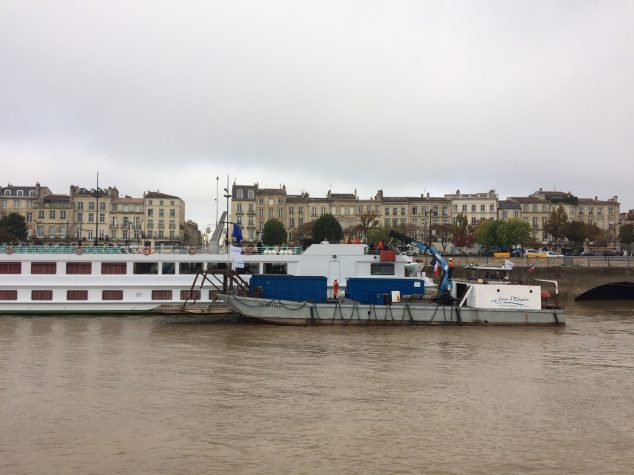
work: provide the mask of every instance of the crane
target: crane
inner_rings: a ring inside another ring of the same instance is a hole
[[[449,265],[438,250],[431,244],[427,244],[416,240],[406,235],[391,230],[389,236],[411,246],[415,247],[423,253],[427,253],[432,256],[432,263],[438,262],[441,267],[443,272],[440,285],[439,283],[439,297],[441,301],[451,300],[450,294],[453,286],[453,283],[449,274]]]

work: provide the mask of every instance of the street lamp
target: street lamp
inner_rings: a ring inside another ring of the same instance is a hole
[[[428,242],[431,247],[432,244],[432,216],[438,216],[438,214],[437,210],[431,210],[426,213],[429,215],[429,238]]]
[[[96,198],[95,222],[95,236],[94,245],[97,246],[98,242],[98,236],[99,214],[99,174],[97,171],[97,176],[96,187],[95,192],[91,194]]]
[[[223,195],[226,199],[227,205],[226,226],[227,226],[226,235],[226,240],[227,250],[229,250],[229,235],[230,237],[229,230],[230,215],[229,210],[229,201],[231,197],[231,195],[229,191],[229,175],[227,178],[227,188],[224,188],[225,194]]]

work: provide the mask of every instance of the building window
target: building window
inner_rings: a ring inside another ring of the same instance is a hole
[[[78,208],[76,209],[83,210],[84,206],[84,203],[81,201],[80,201],[76,203],[77,207]]]
[[[102,293],[102,300],[108,301],[119,300],[123,300],[123,290],[103,290]]]
[[[174,275],[175,273],[175,263],[173,262],[163,262],[162,266],[161,273],[165,275]]]
[[[42,274],[56,274],[56,262],[31,262],[31,274],[37,275]]]
[[[465,204],[463,205],[462,206],[462,210],[463,212],[467,212],[467,205]]]
[[[243,199],[243,191],[242,189],[238,189],[236,192],[236,198],[239,199]]]
[[[175,210],[173,209],[168,210],[170,211],[169,214],[170,217],[175,217]]]
[[[417,208],[418,207],[414,206],[412,208],[412,215],[417,215]]]
[[[384,210],[386,216],[388,216],[390,214],[389,210],[390,209],[386,207]]]
[[[43,210],[39,210],[38,213],[38,219],[44,219],[44,212]]]
[[[0,301],[5,300],[3,301],[10,300],[17,300],[17,290],[0,290]]]
[[[67,293],[67,300],[88,300],[88,291],[86,290],[68,290]]]
[[[485,206],[483,203],[480,207],[480,211],[483,212],[485,212]]]
[[[31,300],[35,301],[52,300],[53,296],[53,294],[52,290],[32,290],[31,295]]]
[[[172,298],[172,290],[152,290],[152,300],[171,300]]]

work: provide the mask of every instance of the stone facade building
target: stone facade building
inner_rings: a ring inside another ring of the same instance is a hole
[[[35,243],[48,244],[80,242],[104,244],[137,245],[169,245],[173,244],[200,245],[201,239],[200,232],[192,227],[197,223],[191,222],[186,230],[185,203],[179,197],[158,192],[146,192],[142,198],[135,198],[128,196],[121,197],[116,186],[97,190],[71,185],[69,195],[53,194],[50,189],[37,183],[36,186],[12,186],[0,187],[0,218],[14,212],[24,216],[31,240]]]
[[[463,214],[467,219],[468,223],[474,225],[483,220],[504,219],[522,219],[531,225],[534,240],[547,243],[543,228],[552,211],[560,204],[570,219],[595,224],[602,230],[613,230],[616,234],[619,220],[619,204],[616,196],[608,200],[577,198],[568,193],[540,190],[526,197],[511,197],[501,201],[494,190],[478,193],[463,193],[459,191],[439,197],[427,195],[386,197],[381,189],[372,198],[362,199],[355,193],[334,193],[328,191],[325,197],[311,197],[307,192],[296,195],[287,194],[285,185],[275,188],[260,188],[258,184],[250,185],[233,184],[231,214],[243,230],[245,240],[254,242],[260,239],[264,225],[268,219],[275,218],[282,222],[289,235],[289,241],[293,241],[299,229],[326,213],[332,214],[340,223],[346,237],[352,237],[357,230],[363,215],[374,213],[379,224],[386,227],[401,227],[417,239],[428,240],[430,231],[438,224],[454,224],[458,215]]]

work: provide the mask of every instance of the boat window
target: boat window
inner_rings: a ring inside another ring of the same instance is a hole
[[[196,274],[198,271],[203,269],[204,265],[203,263],[202,263],[181,262],[180,264],[179,262],[179,273],[182,274]]]
[[[102,293],[102,300],[123,300],[123,290],[103,290]]]
[[[0,274],[21,274],[21,263],[19,262],[4,262],[0,263]]]
[[[67,293],[67,300],[88,300],[88,291],[86,290],[68,290]]]
[[[0,300],[17,300],[17,290],[0,290]]]
[[[52,300],[53,294],[52,290],[32,290],[32,293],[31,298],[33,301],[42,300]]]
[[[173,262],[163,262],[162,265],[162,272],[160,273],[167,275],[174,275],[175,273],[175,263]]]
[[[371,263],[371,267],[370,271],[371,275],[394,275],[395,271],[394,263]]]
[[[259,263],[245,263],[243,268],[240,268],[236,269],[237,273],[240,274],[245,274],[256,275],[260,273],[259,270]]]
[[[31,274],[56,274],[56,262],[31,262]]]
[[[152,300],[171,300],[172,298],[172,290],[152,290]]]
[[[133,262],[133,274],[158,274],[158,262]]]
[[[227,267],[227,262],[210,262],[212,263],[207,263],[207,270],[218,269],[226,269]]]
[[[120,274],[126,274],[127,269],[125,262],[102,262],[101,267],[101,273],[105,275]]]
[[[66,274],[91,274],[91,262],[67,262],[66,267]]]
[[[200,300],[201,298],[201,291],[199,290],[192,290],[194,291],[186,290],[181,290],[180,295],[180,299],[183,300]]]
[[[287,264],[285,263],[265,263],[264,266],[264,274],[287,274]]]
[[[216,290],[209,290],[209,299],[210,301],[214,301],[217,299],[218,291]]]

